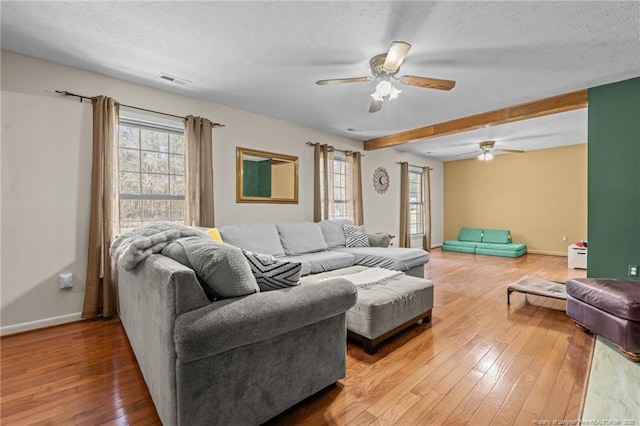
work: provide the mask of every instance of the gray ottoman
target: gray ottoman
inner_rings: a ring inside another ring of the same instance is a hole
[[[348,336],[362,342],[364,350],[369,354],[375,354],[379,343],[421,320],[423,324],[430,321],[434,297],[432,281],[402,274],[383,283],[358,289],[358,298],[355,306],[347,312],[347,330]],[[362,271],[367,267],[355,266],[310,276],[302,278],[303,283],[316,283],[328,277],[343,276],[348,280],[348,275]]]

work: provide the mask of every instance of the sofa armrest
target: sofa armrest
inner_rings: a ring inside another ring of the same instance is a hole
[[[390,243],[391,239],[389,235],[389,234],[382,232],[383,233],[369,234],[368,233],[369,245],[372,247],[388,247]]]
[[[174,339],[179,363],[185,363],[195,361],[242,346],[266,340],[288,332],[344,313],[355,304],[357,297],[356,287],[346,279],[334,278],[317,284],[301,285],[286,289],[258,293],[238,298],[220,300],[197,310],[180,315],[176,320]]]

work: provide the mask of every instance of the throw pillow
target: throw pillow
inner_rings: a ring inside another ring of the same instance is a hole
[[[370,247],[368,236],[365,229],[364,225],[343,225],[343,230],[345,235],[346,247]]]
[[[296,286],[300,284],[300,280],[302,264],[299,262],[293,262],[278,260],[271,255],[258,254],[243,250],[242,251],[248,261],[249,265],[261,291],[267,291],[274,290]]]
[[[206,232],[213,240],[219,242],[223,242],[222,238],[218,229],[216,228],[210,228],[212,229],[208,229]]]
[[[259,292],[259,287],[248,263],[241,250],[228,244],[216,242],[211,239],[204,239],[196,237],[189,237],[176,240],[168,245],[162,250],[162,254],[173,259],[194,270],[207,295],[211,299],[237,297]]]

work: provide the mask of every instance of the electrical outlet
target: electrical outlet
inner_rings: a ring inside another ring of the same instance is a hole
[[[639,266],[637,265],[629,265],[629,271],[628,275],[631,276],[639,276]]]
[[[567,241],[567,237],[565,236],[563,236],[562,239],[563,242],[566,242]]]

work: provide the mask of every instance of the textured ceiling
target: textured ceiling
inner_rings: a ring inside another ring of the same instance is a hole
[[[204,2],[1,2],[1,48],[118,78],[199,98],[363,140],[633,77],[640,76],[640,2],[628,2]],[[368,104],[376,82],[316,86],[316,79],[370,76],[369,58],[386,51],[393,40],[405,40],[413,45],[399,73],[456,80],[457,84],[450,92],[403,86],[399,98],[384,104],[381,112],[368,114]],[[466,147],[452,153],[440,140],[453,143],[448,137],[426,142],[417,141],[402,148],[443,157],[460,154]],[[499,134],[506,139],[521,138],[518,149],[543,142],[532,135],[553,133],[527,122],[521,123],[516,135]],[[169,83],[158,78],[162,72],[189,80],[187,85]],[[577,126],[575,140],[584,139],[585,120]]]

